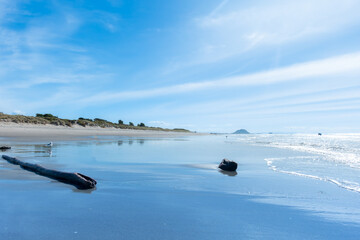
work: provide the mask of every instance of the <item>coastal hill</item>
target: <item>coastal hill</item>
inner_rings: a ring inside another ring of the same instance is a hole
[[[236,131],[232,134],[249,134],[249,132],[245,129],[241,129]]]
[[[83,118],[81,117],[76,120],[62,119],[58,117],[51,114],[36,114],[36,116],[13,115],[5,114],[0,112],[0,122],[9,122],[18,123],[37,124],[44,125],[49,124],[57,126],[64,126],[71,127],[75,126],[90,127],[113,128],[125,129],[146,130],[164,131],[187,132],[191,132],[185,129],[179,128],[169,129],[157,127],[151,127],[147,126],[143,123],[139,123],[136,127],[131,121],[129,124],[125,124],[122,120],[119,120],[117,124],[103,119],[97,118],[93,119]]]

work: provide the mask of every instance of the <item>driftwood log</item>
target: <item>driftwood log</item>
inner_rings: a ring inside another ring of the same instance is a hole
[[[7,150],[11,149],[11,147],[7,146],[0,146],[0,150],[4,151]]]
[[[71,173],[58,171],[45,168],[37,164],[33,164],[24,162],[15,158],[7,156],[8,155],[2,155],[2,158],[8,161],[9,163],[17,165],[24,169],[35,173],[39,175],[47,177],[64,183],[73,185],[77,188],[82,190],[94,188],[97,183],[96,180],[93,179],[89,177],[79,173]]]
[[[236,171],[237,167],[238,166],[236,162],[228,160],[229,159],[223,159],[221,163],[219,164],[218,168],[219,168],[225,171]]]

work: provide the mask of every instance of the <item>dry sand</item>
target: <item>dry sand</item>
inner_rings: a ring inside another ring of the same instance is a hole
[[[42,140],[53,141],[72,140],[89,139],[93,136],[117,136],[140,137],[173,137],[182,136],[201,135],[198,133],[177,132],[161,131],[143,130],[121,129],[111,128],[89,127],[85,127],[78,126],[70,127],[47,125],[23,124],[0,122],[0,137],[4,137],[11,141],[33,141]]]

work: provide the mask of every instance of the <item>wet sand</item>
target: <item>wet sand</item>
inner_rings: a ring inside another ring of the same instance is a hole
[[[11,150],[4,153],[28,161],[35,162],[61,171],[77,171],[90,176],[98,181],[97,187],[91,191],[81,191],[73,187],[23,170],[4,161],[0,161],[0,233],[1,239],[131,239],[253,239],[357,239],[360,227],[360,206],[357,193],[348,191],[326,182],[284,174],[280,174],[269,169],[264,160],[266,156],[292,156],[292,151],[253,146],[242,143],[228,142],[220,136],[159,138],[135,137],[123,137],[119,136],[114,138],[56,142],[52,148],[46,147],[41,143],[25,142],[21,143],[13,142]],[[229,176],[218,170],[216,166],[223,156],[236,161],[240,164],[236,175]]]

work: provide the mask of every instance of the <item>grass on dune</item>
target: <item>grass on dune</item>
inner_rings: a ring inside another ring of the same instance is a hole
[[[131,121],[129,124],[125,124],[120,119],[117,124],[103,119],[97,118],[93,119],[83,118],[81,117],[76,120],[64,119],[58,117],[48,113],[46,114],[36,114],[36,116],[12,115],[0,113],[0,122],[26,123],[29,124],[48,124],[58,126],[64,126],[71,127],[77,125],[84,127],[92,127],[113,128],[126,129],[149,130],[167,131],[184,132],[191,132],[185,129],[179,128],[169,129],[157,127],[151,127],[147,126],[143,123],[139,123],[136,127]]]

